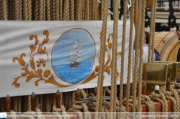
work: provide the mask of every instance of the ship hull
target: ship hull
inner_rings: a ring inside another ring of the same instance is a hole
[[[71,63],[70,66],[72,68],[76,68],[80,65],[77,63]]]

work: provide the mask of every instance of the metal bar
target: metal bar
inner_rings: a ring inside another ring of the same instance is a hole
[[[137,119],[142,119],[138,117],[131,114],[130,113],[123,110],[117,107],[116,108],[116,109],[129,115],[132,117],[136,118]],[[102,102],[104,103],[109,106],[110,106],[110,104],[104,101]]]

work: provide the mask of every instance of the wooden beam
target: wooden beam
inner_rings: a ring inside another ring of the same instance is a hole
[[[34,111],[35,111],[36,105],[36,97],[34,91],[31,96],[31,110]]]
[[[81,93],[79,88],[78,88],[75,95],[76,97],[75,96],[76,101],[80,101],[81,97]],[[79,105],[78,103],[77,105]]]
[[[5,104],[6,112],[10,112],[11,106],[11,100],[8,94],[5,99]]]
[[[57,90],[56,95],[56,108],[60,108],[61,104],[60,106],[61,99],[61,95],[59,90]]]

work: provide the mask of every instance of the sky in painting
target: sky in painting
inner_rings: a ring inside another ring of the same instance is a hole
[[[88,32],[82,29],[74,29],[72,30],[71,30],[62,35],[56,43],[53,50],[52,55],[53,61],[52,61],[54,66],[55,65],[69,64],[69,57],[70,53],[73,48],[74,43],[77,41],[80,43],[81,47],[81,63],[85,62],[94,61],[95,53],[95,46],[94,41]]]

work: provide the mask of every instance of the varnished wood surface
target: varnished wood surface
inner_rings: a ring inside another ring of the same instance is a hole
[[[175,61],[177,60],[177,56],[180,46],[180,41],[178,40],[177,33],[174,31],[170,32],[172,31],[168,32],[159,32],[155,34],[154,48],[158,51],[160,55],[161,61]]]
[[[142,94],[145,95],[146,95],[147,87],[145,80],[142,85]]]
[[[60,108],[61,96],[59,89],[56,93],[56,108]]]
[[[76,91],[75,96],[76,101],[80,101],[81,97],[81,93],[79,87]],[[78,103],[77,105],[79,105]]]
[[[152,93],[151,91],[146,91],[146,95],[148,95]]]
[[[11,106],[11,100],[8,94],[5,99],[5,104],[6,112],[10,112]]]

